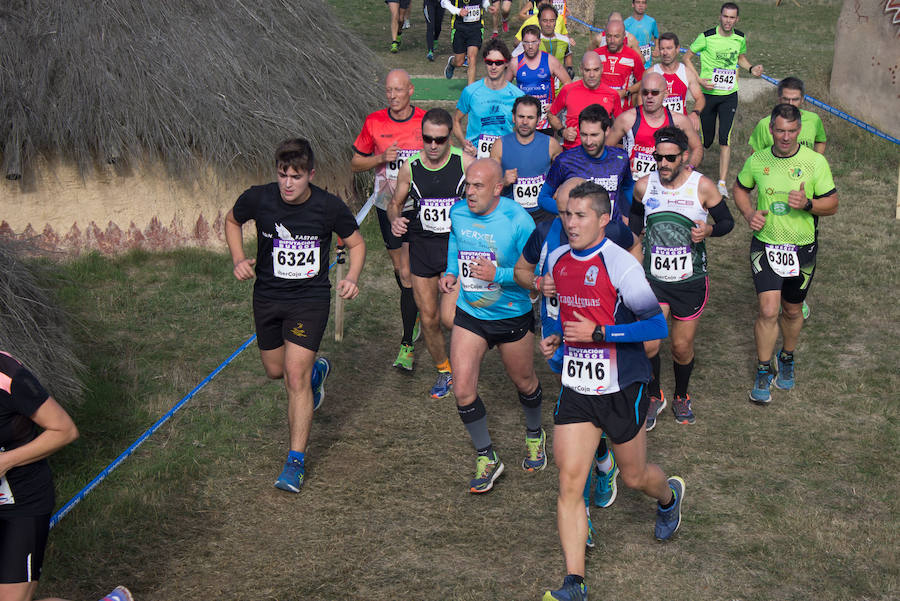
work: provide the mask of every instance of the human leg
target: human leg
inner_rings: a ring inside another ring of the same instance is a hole
[[[467,73],[468,81],[468,86],[475,82],[476,76],[476,72],[477,58],[480,47],[478,46],[468,46],[466,52],[468,63],[468,69]]]
[[[411,275],[412,287],[416,304],[419,310],[420,326],[428,350],[436,366],[440,366],[447,362],[448,357],[446,351],[444,338],[441,328],[439,312],[439,298],[438,277],[423,277],[416,275]]]
[[[673,413],[677,422],[683,424],[692,424],[696,420],[692,410],[692,401],[688,393],[688,387],[694,364],[694,344],[699,318],[688,320],[674,319],[670,331],[670,336],[672,345],[673,369],[675,380],[675,388],[673,402]]]

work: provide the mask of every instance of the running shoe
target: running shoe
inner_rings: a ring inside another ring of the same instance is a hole
[[[447,64],[444,71],[444,74],[447,79],[452,79],[454,74],[455,65],[453,64],[454,58],[452,54],[448,59]]]
[[[695,417],[692,411],[692,407],[691,400],[689,395],[682,396],[676,395],[673,401],[672,409],[677,423],[685,425],[695,423]]]
[[[794,360],[782,361],[780,353],[777,357],[777,366],[778,372],[774,380],[774,385],[781,390],[791,390],[794,386]]]
[[[588,601],[588,596],[585,585],[575,582],[572,577],[566,575],[562,588],[554,591],[546,591],[542,598],[542,601]]]
[[[412,334],[412,339],[413,343],[417,342],[421,335],[420,319],[417,315]],[[433,52],[428,54],[432,54],[432,58],[430,60],[434,61],[433,56]]]
[[[414,357],[414,346],[412,345],[401,344],[401,346],[397,357],[393,365],[393,367],[409,371],[413,371]]]
[[[774,376],[767,370],[758,370],[755,381],[754,386],[749,395],[750,401],[759,404],[767,404],[771,401],[770,386]]]
[[[317,410],[321,405],[325,396],[325,391],[324,387],[325,381],[329,374],[331,369],[331,363],[326,357],[318,357],[314,364],[311,379],[311,383],[313,394],[313,411]]]
[[[804,300],[802,304],[801,310],[804,321],[808,319],[810,315],[810,308],[806,301]]]
[[[433,51],[428,51],[426,55],[426,59],[431,62],[434,62],[434,55]]]
[[[429,394],[431,398],[440,399],[447,397],[449,395],[452,388],[452,373],[448,372],[439,372],[438,377]]]
[[[587,515],[588,525],[588,530],[586,544],[587,548],[594,548],[593,531],[592,522],[590,516],[589,507],[586,505],[585,507]]]
[[[612,469],[608,472],[602,472],[595,463],[594,469],[596,473],[596,482],[594,492],[594,502],[597,507],[607,508],[613,504],[617,495],[617,477],[619,473],[619,469],[617,465],[613,454],[609,451],[609,456],[612,462]]]
[[[409,29],[411,24],[410,25],[410,21],[407,17],[404,22],[403,25],[403,29]]]
[[[117,586],[115,589],[101,599],[100,601],[134,601],[131,592],[126,587],[122,586]]]
[[[717,184],[717,190],[723,197],[728,198],[729,196],[728,191],[725,180],[719,180]]]
[[[496,479],[503,473],[504,465],[499,459],[498,455],[494,451],[492,459],[480,454],[477,459],[475,476],[470,482],[470,492],[478,494],[487,492],[491,490]]]
[[[671,507],[664,509],[658,504],[657,509],[657,518],[655,528],[655,535],[656,539],[661,541],[669,539],[679,528],[681,521],[681,515],[683,500],[685,492],[685,484],[682,478],[677,476],[672,476],[667,481],[675,496],[675,501]]]
[[[468,61],[468,57],[466,56],[465,55],[464,60],[462,66],[463,68],[467,68],[469,66]]]
[[[547,464],[546,449],[546,435],[543,427],[539,437],[535,438],[530,438],[526,436],[526,456],[523,461],[522,466],[525,471],[532,472],[543,470]]]
[[[399,50],[400,46],[400,42],[398,41],[392,41],[390,45],[390,52],[393,53],[397,53]]]
[[[646,431],[651,431],[656,425],[657,416],[661,413],[666,406],[667,402],[662,391],[660,391],[660,397],[651,396],[648,409],[646,421]]]
[[[502,29],[504,33],[508,33],[509,29],[509,20],[507,19],[503,19],[502,22]]]
[[[299,461],[290,459],[286,461],[282,472],[276,481],[274,486],[279,489],[290,492],[299,493],[303,482],[305,470],[304,465]]]

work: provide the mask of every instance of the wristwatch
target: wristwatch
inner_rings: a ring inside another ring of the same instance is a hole
[[[602,325],[597,325],[594,330],[592,335],[592,339],[594,343],[599,343],[604,341],[604,333]]]
[[[807,199],[807,202],[804,208],[805,211],[810,212],[813,208],[813,204],[811,199]]]

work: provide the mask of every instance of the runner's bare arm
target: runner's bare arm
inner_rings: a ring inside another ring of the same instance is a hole
[[[233,272],[236,278],[240,280],[245,280],[253,278],[255,274],[253,266],[257,260],[246,258],[243,247],[242,229],[242,225],[236,221],[233,214],[233,210],[229,210],[225,220],[225,233],[226,241],[232,258],[233,266]]]
[[[409,162],[405,162],[401,167],[398,173],[397,181],[393,195],[387,207],[387,214],[388,218],[391,223],[391,228],[394,235],[402,235],[406,230],[406,224],[407,220],[401,215],[402,209],[406,201],[409,194],[411,178],[410,166]]]
[[[688,164],[694,167],[698,165],[702,162],[704,152],[702,142],[693,124],[689,118],[679,113],[673,113],[673,118],[674,124],[685,132],[688,140],[688,147],[689,151]]]
[[[551,73],[554,77],[558,78],[562,85],[567,85],[572,81],[561,62],[555,57],[551,55],[547,58]]]
[[[338,294],[343,298],[349,300],[355,298],[359,292],[358,284],[359,278],[365,262],[366,254],[366,244],[358,229],[353,234],[343,239],[344,245],[346,246],[350,259],[350,265],[346,277],[337,283],[337,288]]]
[[[467,119],[467,115],[457,108],[453,118],[453,128],[452,133],[459,143],[464,152],[474,155],[476,154],[476,150],[473,144],[465,138],[465,128],[462,122],[463,118]]]
[[[620,114],[614,121],[606,136],[605,145],[610,146],[616,146],[620,144],[625,134],[634,124],[636,117],[636,109],[631,108]]]

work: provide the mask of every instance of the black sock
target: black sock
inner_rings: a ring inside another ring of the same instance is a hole
[[[492,444],[487,447],[476,449],[477,454],[480,456],[484,456],[490,458],[488,459],[493,459],[494,455]]]
[[[772,373],[771,360],[765,362],[759,361],[758,362],[757,370],[760,372]]]
[[[605,457],[608,452],[608,450],[605,436],[600,438],[600,442],[597,449],[596,457],[601,458]]]
[[[412,288],[407,288],[401,287],[400,306],[403,329],[402,344],[412,345],[413,341],[413,332],[418,311],[414,298]]]
[[[669,502],[665,504],[659,503],[660,507],[665,510],[671,508],[674,504],[676,500],[676,496],[674,490],[670,501]]]
[[[659,352],[657,354],[649,358],[652,368],[652,376],[648,386],[649,390],[650,396],[659,398],[661,397],[660,384],[659,380],[660,376],[661,366]]]
[[[782,363],[792,363],[794,360],[794,356],[793,352],[786,351],[782,348],[779,354],[779,357]]]
[[[673,361],[673,366],[675,382],[675,396],[686,397],[690,378],[691,376],[694,365],[694,360],[692,359],[688,364],[683,365]]]

